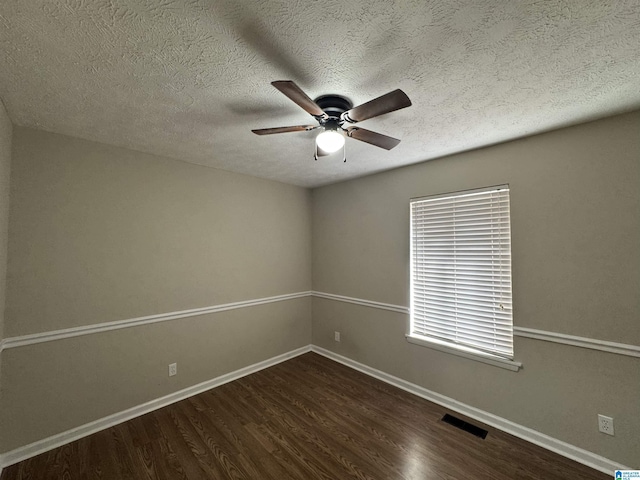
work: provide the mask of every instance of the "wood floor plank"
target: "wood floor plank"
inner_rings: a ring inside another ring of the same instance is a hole
[[[246,479],[275,480],[299,479],[418,480],[563,480],[567,478],[586,480],[605,480],[608,476],[500,431],[463,417],[416,396],[313,353],[309,353],[50,451],[6,468],[0,480],[138,480],[242,480]],[[439,420],[447,412],[488,430],[489,435],[483,440]]]
[[[278,386],[277,387],[265,388],[255,394],[265,401],[269,399],[272,403],[270,407],[274,417],[282,422],[283,427],[295,430],[303,441],[313,446],[324,455],[327,461],[336,463],[353,475],[362,477],[365,475],[359,472],[347,458],[355,457],[375,471],[380,466],[393,470],[393,463],[387,460],[378,452],[374,452],[369,449],[365,442],[359,442],[357,436],[344,435],[341,428],[335,423],[331,424],[327,419],[326,414],[322,419],[316,415],[311,415],[312,411],[322,411],[321,405],[310,402],[314,409],[307,408],[301,402],[296,400],[293,395],[286,387]],[[336,446],[335,435],[342,437],[343,441],[338,451],[331,446]],[[325,428],[317,429],[319,422]]]
[[[190,404],[187,402],[179,402],[170,412],[181,433],[195,456],[203,471],[204,471],[213,478],[237,480],[245,480],[248,478],[244,471],[232,460],[231,456],[233,452],[220,447],[207,433],[203,428],[197,428],[201,425],[194,416],[188,414],[192,413]]]

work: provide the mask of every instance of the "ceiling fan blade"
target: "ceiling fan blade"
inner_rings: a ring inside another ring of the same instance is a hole
[[[347,129],[347,135],[352,138],[368,143],[387,150],[391,150],[400,143],[400,140],[382,134],[358,127],[351,127]]]
[[[319,128],[319,126],[315,125],[302,125],[298,126],[294,126],[280,127],[260,129],[255,129],[251,131],[258,135],[265,135],[281,133],[294,132],[307,131]]]
[[[342,118],[350,123],[354,123],[385,114],[394,111],[411,106],[411,102],[407,95],[402,90],[398,89],[393,91],[353,108],[342,114]]]
[[[306,93],[292,81],[275,81],[270,83],[290,99],[301,107],[307,112],[313,116],[318,118],[328,118],[328,116],[314,101],[305,94]]]

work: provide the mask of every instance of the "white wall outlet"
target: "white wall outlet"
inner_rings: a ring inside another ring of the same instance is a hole
[[[598,421],[599,431],[609,435],[614,436],[614,419],[610,417],[598,414]]]
[[[177,363],[173,363],[168,366],[169,372],[169,376],[173,376],[177,374]]]
[[[339,331],[335,331],[334,334],[334,339],[336,342],[340,342],[341,340],[341,335]]]

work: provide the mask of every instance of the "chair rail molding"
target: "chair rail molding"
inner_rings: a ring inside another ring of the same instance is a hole
[[[410,311],[409,307],[342,295],[318,291],[303,291],[293,293],[254,299],[199,308],[94,324],[5,338],[0,341],[0,352],[7,349],[79,336],[99,333],[114,330],[219,312],[312,296],[318,298],[384,310],[402,314],[409,315]],[[640,346],[554,332],[535,329],[524,327],[514,326],[514,336],[555,343],[633,357],[640,358]]]
[[[310,291],[299,292],[217,305],[193,309],[165,313],[108,322],[87,325],[63,329],[5,338],[0,343],[0,351],[13,348],[69,338],[149,324],[215,313],[242,308],[255,306],[307,297],[311,295]]]
[[[640,358],[640,346],[620,343],[590,338],[548,331],[533,329],[522,327],[514,327],[514,333],[516,336],[569,345],[601,351]]]
[[[636,345],[620,343],[584,337],[549,331],[540,330],[523,327],[513,326],[514,336],[515,336],[561,344],[584,348],[622,355],[640,358],[640,346]],[[409,315],[411,310],[407,306],[391,304],[317,291],[311,293],[315,297],[386,310]]]

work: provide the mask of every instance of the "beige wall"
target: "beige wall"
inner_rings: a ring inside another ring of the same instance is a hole
[[[4,382],[2,378],[2,341],[4,337],[6,282],[7,253],[8,233],[9,201],[10,183],[11,154],[12,146],[12,124],[6,112],[4,105],[0,98],[0,406],[2,405],[3,399]],[[1,417],[0,419],[0,443],[5,435]]]
[[[7,298],[5,337],[9,337],[310,290],[310,193],[305,189],[54,134],[23,128],[14,128]],[[0,453],[311,343],[311,303],[308,297],[225,312],[3,350],[3,394],[1,415],[4,432]],[[167,365],[177,361],[179,375],[168,379]]]
[[[8,229],[9,205],[10,174],[11,158],[12,132],[12,124],[0,99],[0,342],[4,337],[4,314],[6,283],[7,249]],[[0,373],[1,371],[1,362],[0,364]]]
[[[409,305],[409,198],[507,183],[511,186],[514,324],[519,326],[636,345],[640,345],[640,115],[636,112],[313,190],[313,290],[401,305]],[[640,359],[517,337],[515,341],[515,356],[525,367],[516,373],[405,342],[408,316],[317,298],[313,302],[313,343],[399,377],[627,465],[640,467]],[[615,417],[615,438],[597,432],[597,412]],[[342,331],[342,343],[333,342],[333,330]]]
[[[66,137],[17,127],[15,132],[10,227],[6,326],[6,335],[11,336],[172,311],[188,309],[306,290],[310,288],[310,264],[309,192],[301,188]]]
[[[505,183],[511,186],[515,325],[640,345],[639,307],[640,113],[634,113],[314,190],[312,196],[303,189],[31,129],[14,128],[5,335],[10,337],[307,290],[316,290],[401,305],[408,305],[408,201],[411,197]],[[640,448],[639,359],[516,337],[516,358],[525,365],[518,374],[405,342],[407,318],[401,314],[316,298],[299,299],[3,350],[0,452],[4,452],[305,345],[313,343],[451,397],[617,461],[637,467]],[[617,436],[608,437],[596,432],[596,413],[614,416]],[[167,364],[178,361],[178,376],[167,377]],[[333,330],[342,331],[342,343],[333,342]],[[12,137],[0,132],[0,145]]]
[[[4,320],[6,279],[8,228],[9,204],[10,178],[12,133],[12,124],[0,99],[0,407],[3,401],[2,357],[2,341],[4,337]],[[0,443],[5,436],[4,432],[5,428],[0,417]]]

